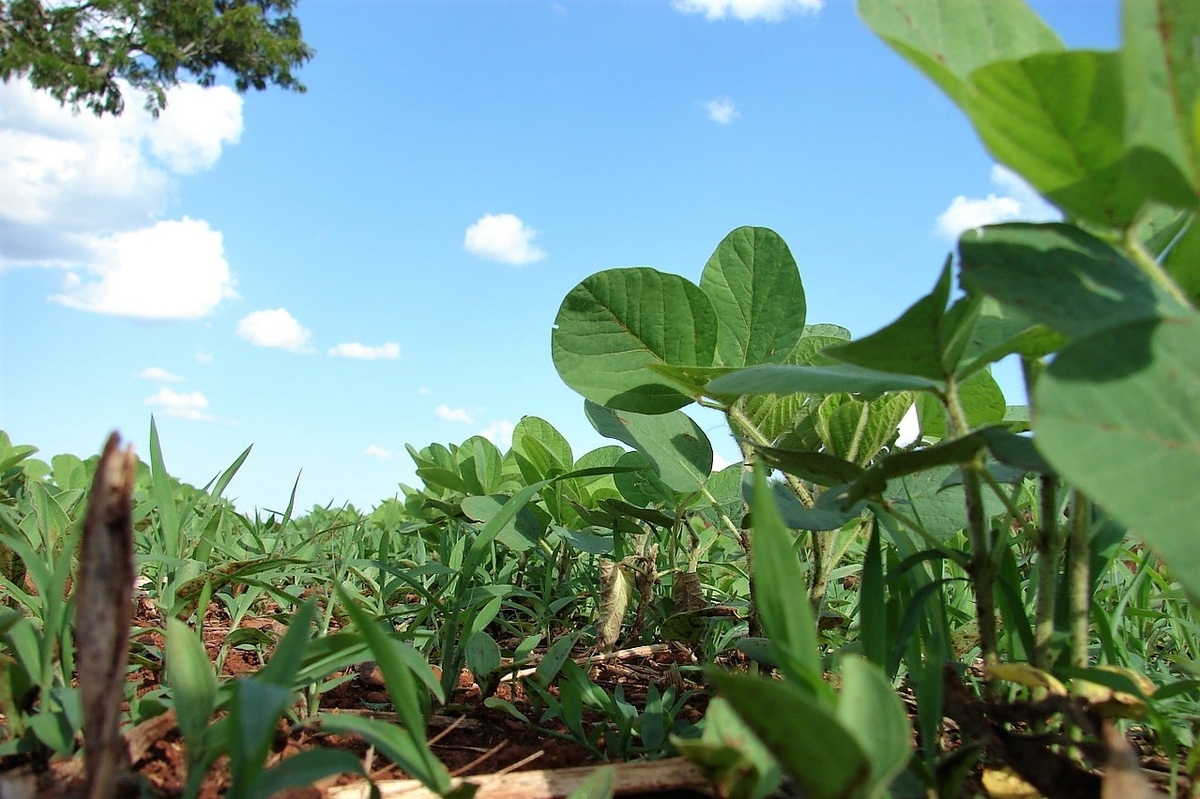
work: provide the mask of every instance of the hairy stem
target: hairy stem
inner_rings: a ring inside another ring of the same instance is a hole
[[[1039,533],[1037,541],[1038,559],[1037,563],[1038,577],[1036,592],[1033,665],[1043,669],[1050,665],[1051,645],[1055,629],[1055,621],[1057,582],[1063,543],[1062,527],[1058,524],[1056,482],[1053,476],[1041,475],[1039,482],[1040,508]]]
[[[971,548],[970,572],[975,590],[981,652],[985,664],[993,664],[997,659],[997,633],[995,599],[996,562],[993,553],[993,543],[983,506],[981,473],[983,468],[982,457],[978,455],[961,465],[967,521],[967,530]],[[943,399],[948,415],[948,432],[950,437],[959,437],[969,431],[969,424],[959,398],[957,381],[950,376],[947,380],[947,389]]]
[[[1091,509],[1089,497],[1074,489],[1072,496],[1070,537],[1070,567],[1068,575],[1068,587],[1070,644],[1070,663],[1073,667],[1084,668],[1088,663],[1090,606],[1090,523]]]

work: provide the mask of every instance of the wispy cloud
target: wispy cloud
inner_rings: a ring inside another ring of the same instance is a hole
[[[368,456],[383,460],[391,460],[395,459],[396,455],[390,451],[373,443],[365,449],[364,453]]]
[[[328,350],[328,356],[363,360],[400,359],[400,343],[390,342],[376,346],[370,346],[355,342],[338,344]]]
[[[770,22],[778,22],[793,14],[818,13],[822,8],[825,0],[673,0],[672,7],[684,13],[701,13],[709,20],[722,19],[728,16],[744,21],[760,20]]]
[[[993,184],[1001,190],[1000,194],[993,193],[984,198],[970,198],[958,195],[936,221],[936,233],[945,238],[955,240],[965,231],[987,225],[1016,220],[1029,221],[1048,221],[1060,219],[1061,213],[1047,202],[1018,175],[1005,167],[998,164],[993,166],[990,177]]]
[[[214,361],[214,356],[208,352],[198,351],[191,357],[198,363],[204,365],[211,365]]]
[[[120,117],[75,113],[22,79],[0,84],[0,203],[0,239],[5,242],[0,268],[39,266],[68,269],[61,291],[49,299],[73,308],[98,313],[149,319],[195,319],[211,313],[223,300],[235,296],[233,276],[224,256],[221,234],[201,219],[160,220],[181,178],[212,167],[226,146],[239,140],[243,125],[241,96],[228,87],[177,86],[168,92],[168,107],[157,120],[142,111],[140,94],[126,87],[128,110]]]
[[[479,257],[515,265],[532,263],[546,258],[546,253],[532,242],[538,233],[512,213],[485,215],[467,229],[464,240],[464,249]]]
[[[469,424],[473,421],[473,416],[464,408],[453,409],[443,404],[437,407],[434,412],[436,417],[444,421]]]
[[[212,421],[214,417],[206,412],[209,404],[207,398],[200,392],[177,393],[167,388],[161,388],[156,394],[146,399],[143,404],[156,408],[165,415],[195,421]]]
[[[731,99],[726,98],[718,98],[706,101],[703,104],[707,112],[709,119],[720,124],[729,124],[740,115],[740,113]]]
[[[312,332],[305,328],[284,308],[255,311],[240,320],[237,326],[237,334],[242,338],[257,346],[283,349],[299,353],[312,351],[306,346]]]
[[[138,376],[142,379],[160,382],[169,382],[176,383],[185,381],[185,378],[158,367],[149,367],[141,371]]]
[[[476,434],[482,436],[494,444],[503,452],[511,448],[512,440],[512,435],[515,428],[514,424],[506,420],[498,420],[490,423]]]

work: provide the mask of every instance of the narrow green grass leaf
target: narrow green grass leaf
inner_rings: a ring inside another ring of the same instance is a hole
[[[177,618],[168,618],[166,642],[166,680],[171,689],[180,731],[188,748],[188,761],[193,763],[215,707],[217,692],[217,680],[207,653],[199,634]]]
[[[355,774],[367,778],[362,762],[353,751],[317,748],[300,752],[287,758],[261,774],[255,782],[250,795],[254,799],[268,799],[283,789],[310,786],[325,777],[342,774]]]
[[[752,543],[755,573],[754,597],[755,605],[779,662],[780,670],[790,679],[814,692],[823,689],[821,656],[816,624],[805,590],[807,583],[794,548],[792,535],[784,525],[762,466],[755,469],[752,497],[753,531]]]
[[[184,557],[181,547],[179,523],[169,475],[164,464],[156,422],[152,414],[151,421],[150,442],[151,472],[154,501],[158,510],[166,556],[171,559],[180,559]]]

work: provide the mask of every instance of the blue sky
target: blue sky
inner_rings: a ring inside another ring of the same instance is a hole
[[[1048,210],[990,159],[951,102],[865,29],[848,0],[635,0],[626,2],[301,0],[297,13],[318,56],[301,71],[307,95],[272,90],[240,97],[226,87],[180,86],[156,123],[132,96],[119,120],[73,114],[19,81],[0,86],[0,427],[16,442],[87,457],[116,428],[146,458],[151,414],[156,417],[169,470],[202,486],[253,443],[251,456],[226,494],[243,509],[283,507],[299,472],[298,506],[347,502],[366,510],[416,480],[404,444],[457,443],[482,432],[506,448],[510,429],[523,415],[539,415],[564,432],[578,455],[604,442],[582,415],[582,399],[562,384],[550,358],[550,329],[561,299],[578,281],[603,268],[646,265],[695,279],[720,239],[738,225],[770,226],[786,238],[801,268],[811,322],[837,322],[861,337],[888,322],[931,287],[958,229],[1003,218],[1045,218]],[[1071,46],[1113,48],[1119,40],[1118,4],[1108,0],[1047,0],[1032,4]],[[696,413],[725,463],[737,453],[718,417]],[[1024,402],[1014,376],[1000,372],[1011,403]]]

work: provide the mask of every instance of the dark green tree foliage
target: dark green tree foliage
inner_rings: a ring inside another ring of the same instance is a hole
[[[122,82],[147,93],[146,108],[156,115],[166,104],[166,89],[178,84],[181,71],[206,86],[214,84],[221,67],[230,72],[238,91],[261,90],[271,84],[301,92],[306,89],[292,73],[315,54],[302,39],[301,24],[293,12],[296,0],[93,0],[89,2],[44,3],[40,0],[0,0],[0,79],[28,76],[34,88],[45,90],[61,102],[87,107],[98,115],[123,112]]]

